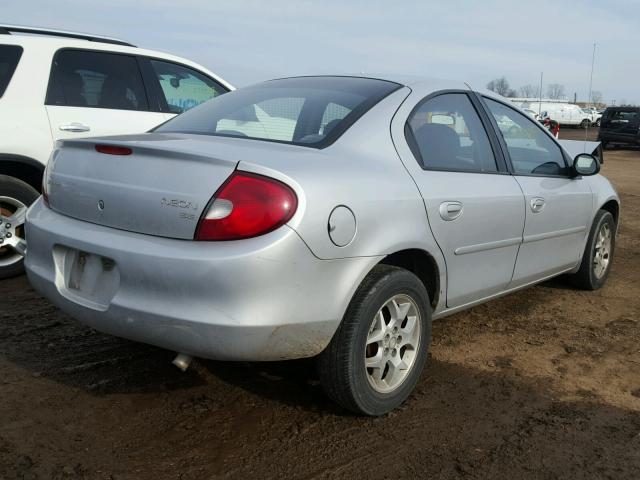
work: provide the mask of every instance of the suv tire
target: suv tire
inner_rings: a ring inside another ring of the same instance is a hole
[[[4,175],[0,175],[0,216],[2,220],[0,227],[0,261],[0,279],[12,277],[20,274],[24,272],[23,260],[23,256],[17,253],[15,249],[8,245],[17,238],[24,238],[24,220],[19,224],[13,225],[6,221],[16,210],[19,206],[28,207],[38,198],[39,194],[32,186],[16,178]]]

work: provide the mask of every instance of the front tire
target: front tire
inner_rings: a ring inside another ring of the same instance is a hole
[[[570,277],[574,285],[585,290],[595,290],[601,288],[605,283],[610,271],[615,248],[615,242],[616,224],[614,218],[610,212],[603,210],[599,210],[596,215],[590,231],[589,237],[586,245],[578,272]]]
[[[0,174],[0,279],[12,277],[20,274],[24,271],[23,260],[26,249],[25,231],[24,226],[27,208],[36,200],[39,194],[33,187],[18,179]]]
[[[425,364],[431,339],[431,310],[428,294],[423,284],[412,272],[396,267],[378,264],[366,277],[356,292],[335,335],[318,360],[321,384],[329,397],[342,406],[356,413],[375,416],[385,414],[402,404],[413,390],[419,378]]]

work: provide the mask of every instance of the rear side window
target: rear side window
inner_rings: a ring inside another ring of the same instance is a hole
[[[173,63],[152,59],[150,61],[155,76],[159,83],[165,99],[167,107],[169,112],[178,114],[190,109],[210,99],[227,92],[228,90],[210,78],[190,68]]]
[[[298,77],[270,81],[228,93],[212,102],[208,102],[178,116],[157,128],[157,132],[189,133],[247,138],[323,148],[332,143],[369,109],[386,96],[402,86],[396,83],[380,80],[355,77]]]
[[[467,95],[462,93],[453,93],[436,96],[422,103],[412,114],[407,123],[412,135],[407,135],[410,145],[413,145],[414,154],[426,169],[471,172],[497,172],[496,160],[486,132],[476,111]]]
[[[623,111],[617,110],[619,111],[612,111],[609,117],[609,121],[612,123],[633,123],[637,120],[640,115],[638,111]]]
[[[141,75],[136,58],[132,56],[92,51],[70,50],[62,50],[55,54],[46,103],[52,105],[101,108],[127,110],[148,110],[148,103]]]
[[[501,103],[485,97],[486,102],[504,139],[515,173],[529,175],[566,175],[567,169],[560,147],[542,129],[536,122],[517,111]]]
[[[11,45],[0,45],[0,97],[2,97],[16,69],[23,51],[22,47]]]

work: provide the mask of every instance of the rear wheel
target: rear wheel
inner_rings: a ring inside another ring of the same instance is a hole
[[[27,208],[37,199],[39,193],[28,184],[12,177],[0,175],[0,279],[14,276],[23,272],[23,260],[26,250],[25,230],[24,226]]]
[[[599,210],[592,225],[581,263],[580,268],[577,273],[571,276],[572,282],[580,288],[588,290],[595,290],[601,288],[604,284],[608,276],[612,263],[615,247],[615,236],[616,226],[614,218],[610,212],[603,210]]]
[[[588,119],[583,119],[581,123],[580,124],[580,128],[581,128],[585,129],[589,127],[591,123]]]
[[[327,395],[342,406],[357,413],[368,415],[382,415],[392,410],[404,402],[416,385],[426,360],[431,337],[431,309],[427,292],[423,284],[413,273],[397,267],[379,265],[370,272],[354,296],[340,326],[326,350],[319,356],[319,367],[321,382]]]

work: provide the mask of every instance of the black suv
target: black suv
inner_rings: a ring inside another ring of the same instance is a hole
[[[605,110],[601,119],[601,123],[599,131],[598,140],[602,142],[603,148],[609,144],[616,143],[636,145],[640,145],[640,107],[610,107]]]

